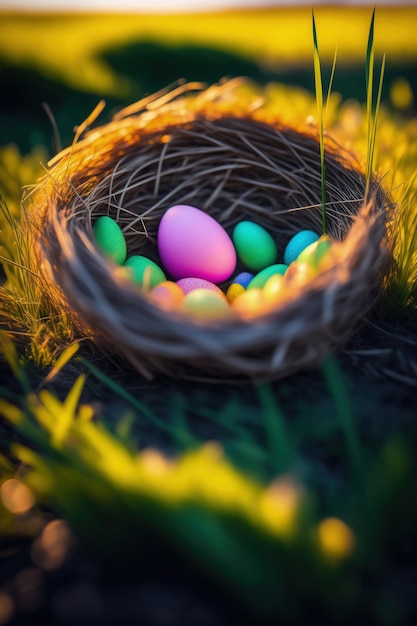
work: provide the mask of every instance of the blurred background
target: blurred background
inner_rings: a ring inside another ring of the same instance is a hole
[[[212,83],[226,77],[245,75],[264,85],[272,80],[314,91],[314,78],[312,60],[311,9],[314,5],[325,84],[337,48],[337,68],[332,91],[340,93],[343,99],[365,100],[365,78],[364,63],[368,30],[373,6],[357,2],[331,4],[326,3],[304,5],[296,2],[286,4],[271,0],[259,4],[249,0],[208,0],[199,2],[160,0],[123,0],[117,3],[97,0],[54,3],[50,0],[1,0],[0,5],[0,145],[15,143],[24,154],[40,143],[53,153],[57,147],[50,119],[45,110],[45,102],[56,121],[62,145],[67,145],[72,139],[74,126],[83,121],[102,97],[108,104],[99,122],[106,122],[114,111],[181,78]],[[399,4],[376,2],[375,47],[377,63],[385,51],[387,59],[383,98],[388,105],[401,110],[412,109],[416,91],[417,33],[417,6],[413,1]]]

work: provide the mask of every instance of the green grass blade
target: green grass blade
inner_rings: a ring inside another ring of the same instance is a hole
[[[315,89],[319,126],[320,161],[321,171],[322,219],[322,226],[323,234],[327,233],[326,199],[325,172],[324,134],[323,101],[323,89],[320,58],[315,20],[313,9],[312,11],[313,52],[313,58],[315,85]]]
[[[369,176],[368,193],[369,191],[370,180],[373,172],[375,153],[376,139],[377,127],[377,123],[382,95],[382,91],[383,81],[385,70],[386,55],[384,54],[383,56],[380,73],[378,89],[374,112],[373,121],[371,132],[370,148],[369,161],[369,167],[370,169]]]
[[[330,98],[334,77],[336,64],[337,56],[337,48],[334,55],[331,72],[326,98],[326,101],[324,118],[325,122],[327,120],[328,106]]]
[[[373,110],[373,81],[375,56],[374,43],[374,33],[375,7],[374,7],[371,20],[368,38],[366,57],[366,65],[365,69],[366,73],[366,101],[367,123],[367,149],[366,180],[365,201],[368,196],[370,183],[372,172],[372,164],[373,160],[372,147],[372,131],[374,115]]]

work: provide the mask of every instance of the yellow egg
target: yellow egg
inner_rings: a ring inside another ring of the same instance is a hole
[[[211,290],[198,288],[193,290],[185,295],[184,299],[181,306],[181,311],[185,313],[194,319],[202,321],[208,321],[226,319],[230,318],[232,314],[229,304],[224,294]]]
[[[179,285],[172,281],[163,281],[151,290],[149,295],[151,300],[160,307],[166,310],[174,310],[179,308],[185,296]]]
[[[293,261],[289,266],[285,274],[285,280],[288,286],[299,286],[305,284],[317,275],[318,270],[306,263],[301,263],[297,261]]]
[[[241,284],[237,283],[232,283],[228,288],[226,292],[226,297],[229,303],[231,303],[236,297],[245,292],[245,289]]]
[[[231,307],[237,314],[245,319],[249,319],[265,313],[268,309],[268,305],[265,299],[262,289],[254,288],[239,295],[231,302]]]
[[[286,282],[283,275],[275,274],[270,277],[265,284],[263,288],[263,293],[266,303],[272,307],[280,302],[284,301],[288,292]]]

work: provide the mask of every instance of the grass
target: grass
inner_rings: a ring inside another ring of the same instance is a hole
[[[290,383],[262,384],[249,391],[223,395],[213,404],[213,391],[159,385],[155,402],[141,385],[128,386],[87,355],[75,338],[69,319],[46,306],[19,204],[21,189],[36,179],[48,157],[44,149],[22,156],[14,146],[2,147],[0,238],[5,282],[0,288],[0,352],[15,383],[9,388],[7,374],[0,383],[1,442],[0,457],[0,537],[12,541],[25,537],[36,541],[51,515],[63,518],[100,562],[120,566],[130,561],[141,564],[144,545],[154,545],[165,554],[175,554],[175,569],[186,560],[258,623],[272,617],[285,623],[307,621],[314,609],[325,623],[354,623],[359,616],[369,624],[406,624],[410,607],[405,604],[400,582],[409,573],[404,563],[413,558],[407,551],[414,541],[417,521],[415,439],[394,425],[376,440],[365,430],[358,413],[358,391],[335,356],[326,361],[320,371],[291,387]],[[331,59],[334,43],[328,19],[344,24],[344,9],[319,13],[324,36],[320,38],[320,56],[314,20],[313,32],[316,99],[304,90],[270,83],[265,89],[265,105],[290,122],[302,124],[317,106],[322,146],[325,130],[356,153],[367,177],[375,168],[397,204],[397,216],[389,226],[395,262],[386,279],[379,314],[382,318],[416,320],[417,292],[417,122],[413,113],[395,114],[381,103],[383,62],[375,99],[373,92],[374,58],[383,41],[390,56],[390,36],[406,40],[406,30],[395,30],[392,11],[378,9],[378,42],[374,38],[374,14],[368,31],[366,103],[342,102],[331,90],[336,57],[324,103],[320,60]],[[121,85],[108,69],[89,77],[97,68],[96,51],[105,43],[148,27],[175,39],[195,31],[198,21],[149,17],[140,25],[130,18],[99,16],[96,38],[91,37],[91,21],[71,18],[73,25],[82,22],[82,35],[77,43],[70,37],[66,61],[84,59],[86,75],[70,73],[60,54],[50,55],[58,37],[66,37],[69,29],[52,19],[44,21],[34,37],[25,39],[19,54],[12,40],[34,27],[9,15],[4,23],[15,26],[0,39],[0,53],[14,55],[14,62],[23,64],[31,53],[35,62],[95,91],[107,91]],[[243,47],[251,18],[226,14],[208,19],[207,40],[230,33],[230,45]],[[267,54],[289,51],[292,29],[307,12],[286,11],[279,28],[288,28],[288,38],[270,37]],[[23,498],[22,486],[29,489],[36,502],[23,512],[14,510],[4,492],[15,489],[15,502]],[[369,19],[369,11],[351,12],[356,41]],[[260,39],[254,27],[253,37],[246,40],[248,54],[259,54]],[[145,433],[150,430],[166,443],[164,451],[148,444]],[[266,33],[276,23],[267,11],[258,18]],[[346,28],[346,38],[338,48],[343,59],[353,38]],[[317,384],[322,402],[310,405],[312,384]],[[295,36],[307,47],[309,30],[301,26]],[[113,399],[99,412],[93,399],[101,396]],[[410,12],[398,11],[403,28],[410,28]],[[35,384],[31,374],[34,365],[42,371],[42,379]],[[376,423],[378,401],[368,409]],[[325,207],[325,165],[322,160],[323,201]]]
[[[322,229],[322,235],[327,234],[326,196],[325,150],[325,145],[324,132],[328,107],[330,96],[336,63],[337,51],[335,51],[325,104],[323,102],[323,90],[321,64],[318,42],[314,12],[312,10],[313,57],[313,61],[315,82],[315,90],[318,116],[319,136],[320,158],[321,175]]]
[[[416,470],[413,452],[404,441],[388,441],[368,459],[359,486],[353,473],[345,488],[346,498],[356,504],[355,512],[343,510],[351,519],[344,521],[334,512],[321,512],[307,484],[303,484],[288,466],[289,445],[275,434],[288,426],[272,401],[268,386],[260,387],[260,405],[266,419],[270,453],[276,464],[277,477],[271,484],[265,484],[234,468],[217,443],[202,444],[174,458],[168,457],[158,450],[146,448],[140,451],[126,445],[126,423],[122,417],[115,435],[110,432],[102,419],[94,418],[94,408],[79,401],[86,378],[81,374],[62,401],[46,389],[37,394],[29,390],[19,405],[0,400],[0,412],[25,442],[12,445],[12,456],[27,467],[24,480],[35,496],[38,506],[45,503],[66,520],[81,539],[99,556],[109,558],[107,547],[111,542],[113,559],[124,564],[140,557],[141,541],[153,540],[195,562],[214,583],[236,598],[258,619],[274,616],[283,619],[305,619],[311,607],[300,602],[309,587],[308,597],[314,597],[324,618],[333,618],[335,611],[342,611],[348,621],[360,607],[370,620],[375,619],[385,579],[380,569],[380,559],[389,560],[392,546],[411,534],[417,518],[417,508],[412,494]],[[346,410],[341,403],[341,380],[333,362],[329,362],[326,371],[335,395],[342,424],[346,417]],[[371,597],[363,598],[359,582],[364,568],[373,583]],[[397,503],[402,535],[391,536],[392,503]],[[16,374],[20,368],[17,353],[10,347],[8,361]],[[352,447],[348,432],[348,454],[354,465],[356,452]],[[11,475],[10,463],[5,461],[3,485]],[[373,498],[365,506],[358,490]]]
[[[68,342],[72,341],[74,332],[69,319],[64,313],[54,308],[52,304],[45,299],[43,293],[43,279],[39,273],[34,256],[32,238],[25,221],[16,216],[10,211],[6,202],[0,195],[0,219],[3,235],[0,259],[3,263],[6,280],[5,284],[0,286],[0,328],[6,329],[25,350],[27,358],[41,367],[50,365],[56,357],[56,352]]]
[[[369,32],[366,56],[366,94],[367,116],[367,136],[368,142],[366,172],[366,181],[365,200],[368,198],[370,186],[374,169],[374,158],[376,139],[377,123],[382,93],[382,89],[386,58],[385,53],[383,56],[380,73],[378,90],[375,105],[374,102],[374,93],[373,84],[375,55],[374,42],[375,7],[372,14]]]

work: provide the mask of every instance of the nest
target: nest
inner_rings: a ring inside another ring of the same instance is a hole
[[[301,229],[322,230],[320,147],[314,128],[289,128],[256,102],[239,99],[236,84],[228,83],[192,91],[193,85],[153,96],[121,112],[109,123],[95,129],[52,159],[47,176],[39,183],[28,207],[36,240],[36,254],[45,279],[46,297],[72,317],[76,330],[108,354],[115,353],[125,358],[147,378],[159,372],[172,376],[215,380],[279,378],[320,363],[327,354],[343,347],[374,304],[380,292],[383,272],[389,257],[386,235],[388,200],[380,185],[373,180],[368,201],[364,203],[365,177],[352,157],[328,137],[326,141],[326,206],[328,233],[336,242],[336,258],[329,268],[304,284],[295,285],[291,295],[267,314],[251,319],[235,319],[202,324],[158,307],[139,289],[120,276],[120,269],[104,258],[95,245],[92,226],[101,214],[115,218],[125,233],[129,254],[142,254],[158,262],[156,235],[161,216],[174,204],[190,204],[211,214],[230,233],[239,221],[249,219],[263,226],[274,236],[281,251],[291,236]]]

